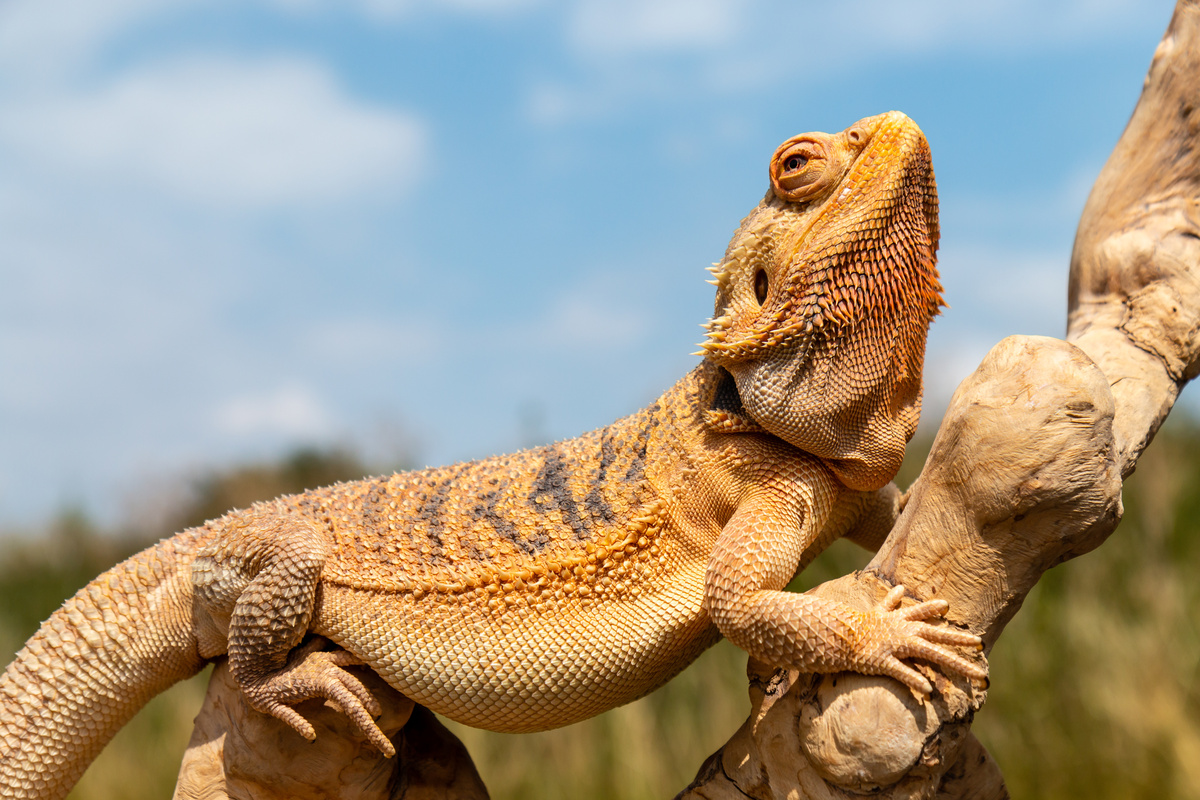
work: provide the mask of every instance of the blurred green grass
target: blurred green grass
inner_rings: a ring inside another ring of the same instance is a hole
[[[988,703],[976,718],[974,729],[1001,766],[1014,797],[1087,798],[1200,798],[1200,539],[1200,425],[1177,416],[1167,423],[1125,487],[1125,522],[1099,550],[1048,572],[1001,638],[991,656],[992,683]],[[722,641],[670,684],[642,700],[566,729],[527,735],[496,734],[449,724],[468,746],[494,798],[667,798],[689,782],[705,757],[728,739],[748,713],[743,653]],[[79,511],[66,511],[35,539],[7,539],[0,557],[0,656],[5,662],[61,600],[118,560],[150,543],[139,530],[100,531]],[[113,740],[70,796],[76,800],[168,798],[208,678],[205,673],[158,697]],[[210,475],[195,483],[166,529],[177,530],[255,500],[364,475],[371,470],[348,452],[301,451],[276,464],[253,465]],[[838,542],[797,579],[794,588],[806,588],[864,565],[869,555],[850,543]],[[911,483],[929,446],[914,445],[898,482]]]

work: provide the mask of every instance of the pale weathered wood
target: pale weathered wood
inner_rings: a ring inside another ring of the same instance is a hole
[[[923,471],[895,528],[865,571],[813,589],[865,608],[898,582],[918,601],[938,596],[951,602],[950,621],[982,635],[989,650],[1044,570],[1100,545],[1119,522],[1121,477],[1129,474],[1175,402],[1181,387],[1200,370],[1200,2],[1181,0],[1154,59],[1133,117],[1090,194],[1078,231],[1071,267],[1069,341],[1016,336],[1001,342],[957,391]],[[1007,796],[999,770],[967,729],[986,693],[924,669],[937,686],[932,700],[922,703],[893,681],[855,676],[816,676],[751,668],[752,715],[734,737],[708,761],[682,798],[834,798],[868,791],[879,797],[997,798]]]

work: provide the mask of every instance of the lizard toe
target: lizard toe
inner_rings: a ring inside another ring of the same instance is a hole
[[[243,693],[253,708],[276,717],[307,739],[312,740],[316,737],[315,728],[291,706],[309,699],[321,698],[330,702],[342,713],[346,715],[365,738],[388,758],[395,754],[395,748],[372,718],[383,712],[379,702],[358,678],[346,671],[343,667],[362,664],[357,658],[343,651],[328,652],[316,651],[309,643],[295,652],[283,669],[240,682]]]
[[[317,738],[315,728],[301,715],[291,707],[283,703],[271,703],[264,706],[261,710],[269,714],[295,730],[300,736],[309,741],[313,741]]]

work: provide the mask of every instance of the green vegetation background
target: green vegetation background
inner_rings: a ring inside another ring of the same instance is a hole
[[[1035,590],[991,654],[992,689],[973,729],[1000,763],[1014,797],[1085,798],[1200,798],[1200,530],[1200,425],[1175,418],[1164,428],[1125,488],[1125,522],[1098,551],[1050,571]],[[702,761],[740,725],[748,710],[742,652],[723,641],[667,686],[643,700],[563,730],[527,735],[494,734],[452,725],[470,749],[495,798],[668,798],[689,782]],[[80,512],[66,512],[37,537],[0,539],[0,661],[6,663],[42,620],[69,595],[106,568],[157,538],[136,529],[99,530]],[[170,798],[180,758],[204,691],[206,673],[158,697],[116,737],[72,793],[71,798]],[[351,453],[302,451],[278,463],[232,469],[196,481],[160,522],[160,533],[174,531],[260,499],[373,472]],[[868,554],[840,541],[797,580],[794,588],[802,589],[862,566]],[[916,446],[899,481],[904,486],[914,479],[926,449]]]

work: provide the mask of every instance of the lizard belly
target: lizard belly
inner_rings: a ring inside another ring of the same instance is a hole
[[[384,595],[333,584],[324,584],[312,628],[363,659],[401,693],[439,713],[464,724],[501,732],[528,732],[567,725],[638,698],[667,681],[720,637],[703,609],[703,565],[682,572],[669,585],[635,599],[601,603],[569,598],[547,610],[513,603],[499,614],[474,598],[427,594],[416,600],[411,594]]]

